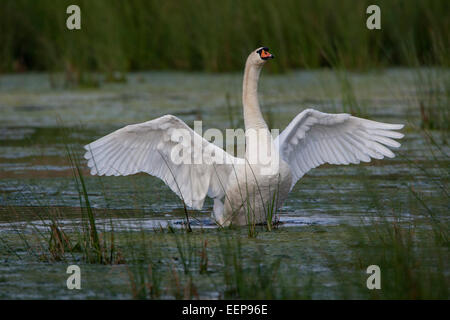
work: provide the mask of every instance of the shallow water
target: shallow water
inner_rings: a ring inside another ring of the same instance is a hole
[[[196,120],[203,120],[204,128],[219,128],[242,127],[240,100],[241,74],[213,74],[148,72],[129,74],[125,83],[102,83],[99,88],[66,90],[62,87],[52,88],[47,74],[0,75],[0,235],[7,237],[18,229],[31,233],[37,228],[47,228],[49,220],[40,220],[39,213],[45,214],[50,208],[56,208],[62,216],[60,223],[67,230],[80,224],[79,211],[80,201],[64,146],[68,143],[79,156],[83,153],[82,146],[125,125],[149,120],[169,113],[178,116],[190,125]],[[385,208],[395,207],[396,215],[405,221],[423,218],[426,213],[409,205],[411,186],[427,197],[430,208],[439,213],[443,219],[448,219],[448,198],[442,198],[438,192],[439,184],[448,184],[448,173],[450,148],[443,143],[439,152],[419,129],[420,118],[415,85],[415,70],[392,69],[384,72],[350,75],[355,95],[364,116],[377,121],[406,124],[401,148],[396,152],[398,157],[359,165],[341,166],[325,165],[310,172],[297,184],[279,213],[280,229],[295,235],[312,226],[335,227],[359,224],[369,216],[376,219],[380,213],[379,206],[373,205],[376,197]],[[91,177],[83,167],[92,208],[105,211],[115,220],[115,230],[151,230],[169,225],[183,228],[184,214],[182,203],[159,179],[143,174],[127,177]],[[263,110],[272,128],[284,128],[294,116],[309,106],[325,112],[343,112],[340,83],[331,71],[298,72],[281,75],[262,74],[260,89]],[[27,270],[39,271],[42,265],[24,261],[20,263],[3,265],[0,288],[4,288],[1,298],[72,297],[53,285],[38,290],[34,283],[21,284],[13,279]],[[201,212],[191,212],[194,229],[215,228],[209,217],[213,204],[209,199]],[[78,297],[122,298],[130,295],[119,290],[109,295],[96,289]],[[101,215],[97,223],[103,230],[109,231],[110,219]],[[448,133],[433,130],[432,135],[439,141]]]

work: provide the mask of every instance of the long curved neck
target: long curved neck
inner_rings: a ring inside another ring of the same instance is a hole
[[[256,129],[263,128],[267,128],[267,125],[264,120],[260,108],[258,98],[258,82],[262,66],[251,63],[247,60],[245,68],[244,78],[243,83],[243,111],[244,115],[245,129],[247,130],[251,128]]]

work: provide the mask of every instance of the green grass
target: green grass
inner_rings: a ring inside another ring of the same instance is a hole
[[[448,213],[445,207],[432,206],[431,201],[422,191],[420,185],[411,184],[408,189],[410,196],[407,203],[399,203],[393,200],[388,202],[380,198],[369,182],[365,184],[366,193],[371,196],[374,213],[368,215],[366,223],[362,223],[362,227],[350,228],[348,241],[352,255],[352,263],[354,267],[363,269],[372,264],[379,265],[382,271],[382,291],[372,291],[369,297],[375,299],[449,299],[448,256],[450,246],[449,235],[450,226],[447,219]],[[441,178],[436,183],[435,196],[448,203],[450,199],[448,191],[447,179],[448,173],[444,168],[439,168]],[[429,142],[429,158],[436,160],[440,158],[449,161],[449,157],[432,138]],[[404,205],[414,209],[409,212],[413,217],[406,218],[400,214]],[[436,174],[430,169],[422,168],[425,175],[432,181]],[[410,162],[411,167],[417,167],[417,164]],[[350,282],[345,276],[342,281]]]
[[[411,65],[409,43],[414,43],[414,54],[421,64],[449,66],[449,39],[450,3],[445,0],[376,1],[381,8],[382,30],[371,31],[366,28],[366,8],[373,2],[350,0],[339,1],[285,0],[279,2],[255,0],[239,1],[193,1],[181,0],[164,2],[143,0],[116,1],[100,0],[96,1],[78,0],[74,1],[26,0],[3,0],[0,5],[0,72],[31,70],[64,71],[66,85],[77,84],[92,86],[98,85],[99,79],[91,71],[100,71],[107,81],[124,81],[123,72],[133,70],[168,69],[217,71],[241,70],[245,59],[249,52],[259,46],[265,45],[271,48],[276,56],[268,68],[275,72],[295,68],[312,68],[330,66],[362,70],[370,68],[391,65]],[[69,4],[79,4],[82,12],[82,31],[70,31],[65,28],[66,9]]]

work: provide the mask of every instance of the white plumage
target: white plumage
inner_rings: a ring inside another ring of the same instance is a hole
[[[400,143],[390,138],[399,139],[404,135],[394,131],[404,127],[400,124],[389,124],[377,122],[352,116],[348,114],[329,114],[320,112],[313,109],[307,109],[297,115],[275,141],[275,145],[279,148],[281,156],[290,166],[293,177],[291,189],[301,177],[311,169],[325,163],[341,165],[356,164],[362,162],[370,162],[370,158],[381,159],[385,156],[391,158],[395,156],[386,146],[394,148],[400,147]]]
[[[201,209],[207,195],[215,200],[213,216],[217,223],[224,226],[232,224],[243,225],[250,223],[262,223],[272,218],[298,180],[311,169],[325,163],[334,164],[357,164],[361,161],[369,162],[371,158],[379,159],[395,156],[389,148],[397,148],[401,145],[393,139],[401,139],[403,135],[392,130],[400,130],[404,125],[382,123],[355,117],[348,114],[329,114],[310,109],[305,110],[296,116],[281,134],[273,141],[260,111],[257,93],[257,88],[260,71],[267,60],[273,57],[266,48],[259,48],[250,54],[246,63],[243,85],[243,102],[246,134],[252,130],[262,133],[262,138],[251,140],[247,138],[245,159],[234,157],[215,145],[202,138],[177,117],[168,115],[149,121],[124,127],[85,146],[86,152],[85,157],[93,175],[130,175],[140,172],[144,172],[162,179],[190,208]],[[268,163],[249,163],[252,154],[259,149],[269,153],[277,165],[275,171],[267,173]],[[184,161],[175,161],[181,154]]]
[[[183,199],[188,206],[197,209],[201,209],[206,195],[214,198],[223,196],[223,189],[220,180],[226,181],[233,164],[244,163],[243,159],[233,157],[220,148],[210,143],[196,133],[177,117],[170,115],[166,115],[159,118],[139,124],[129,125],[105,136],[86,146],[85,157],[91,170],[91,175],[124,176],[144,172],[157,177],[164,181],[177,195]],[[172,161],[172,151],[175,146],[181,146],[184,153],[192,157],[191,164],[177,164]],[[190,135],[191,144],[180,144],[178,133],[183,130]],[[213,151],[223,159],[219,164],[210,157]],[[194,154],[203,156],[202,164],[195,164]]]

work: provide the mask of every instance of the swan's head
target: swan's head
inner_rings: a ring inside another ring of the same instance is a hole
[[[265,47],[260,47],[252,52],[249,56],[247,61],[257,65],[261,65],[265,64],[268,60],[272,59],[275,57],[269,52],[269,48]]]

